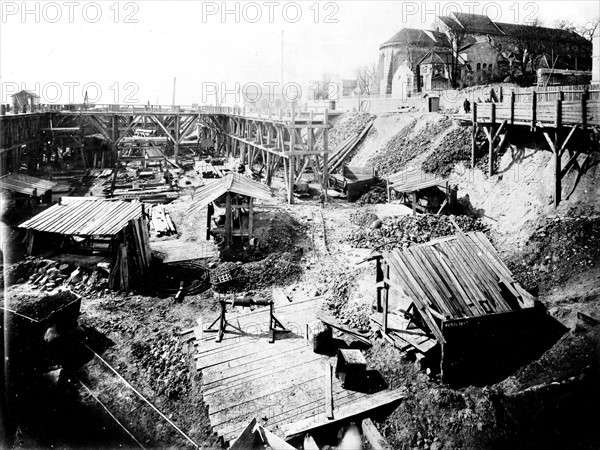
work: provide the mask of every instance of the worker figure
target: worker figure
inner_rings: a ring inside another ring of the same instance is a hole
[[[164,174],[165,185],[170,186],[172,185],[173,178],[173,175],[167,168]]]
[[[208,204],[207,212],[206,233],[206,241],[210,240],[211,234],[211,219],[214,214],[215,210],[214,209],[213,203]]]
[[[466,97],[463,104],[465,114],[470,112],[470,103],[468,99]]]

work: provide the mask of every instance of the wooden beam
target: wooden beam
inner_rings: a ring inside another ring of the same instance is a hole
[[[375,425],[370,418],[365,418],[362,422],[361,426],[363,434],[369,443],[373,450],[392,450],[392,448],[385,438],[381,434]]]
[[[404,390],[397,390],[393,391],[381,391],[377,393],[361,399],[342,406],[336,410],[335,419],[329,420],[319,415],[316,415],[300,421],[280,426],[285,435],[286,439],[332,423],[338,422],[360,414],[367,413],[383,406],[394,404],[400,401],[405,397]]]
[[[325,373],[325,414],[326,418],[330,420],[334,418],[333,400],[332,383],[332,365],[326,362]]]

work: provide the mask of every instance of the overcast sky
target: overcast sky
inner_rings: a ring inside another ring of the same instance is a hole
[[[173,92],[173,78],[176,77],[176,104],[200,103],[217,86],[234,91],[236,84],[256,83],[268,90],[268,83],[281,83],[282,74],[282,31],[284,81],[304,84],[308,80],[320,79],[324,71],[350,79],[356,66],[377,60],[379,45],[404,27],[429,28],[436,15],[458,11],[488,14],[493,21],[520,23],[538,17],[548,25],[559,19],[567,19],[578,25],[600,15],[600,1],[407,2],[393,1],[275,1],[239,2],[161,1],[83,1],[29,2],[1,0],[0,51],[1,102],[9,102],[8,96],[17,87],[37,91],[44,103],[61,102],[81,102],[86,87],[91,101],[98,103],[129,102],[171,104]]]

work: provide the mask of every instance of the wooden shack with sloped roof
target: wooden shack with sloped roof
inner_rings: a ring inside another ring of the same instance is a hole
[[[109,288],[127,290],[133,284],[144,276],[151,262],[151,256],[147,220],[143,204],[139,202],[127,202],[89,197],[73,198],[63,197],[60,203],[56,204],[18,226],[27,230],[27,253],[31,255],[43,253],[47,257],[65,262],[74,262],[80,265],[96,265],[103,262],[110,264],[109,281]]]
[[[536,302],[535,298],[518,284],[483,232],[471,232],[442,238],[402,250],[384,251],[372,256],[377,262],[377,297],[381,313],[372,318],[388,341],[403,350],[412,348],[423,357],[431,356],[431,365],[437,364],[443,382],[454,384],[485,384],[491,380],[498,381],[547,348],[549,342],[558,337],[560,330],[552,325],[552,320]]]
[[[271,189],[266,185],[239,174],[230,174],[220,179],[209,180],[195,192],[193,202],[189,209],[190,212],[209,207],[219,200],[224,200],[225,212],[224,222],[214,227],[211,223],[211,213],[207,214],[207,220],[206,227],[207,231],[224,237],[224,245],[230,248],[234,237],[243,242],[246,238],[248,241],[254,237],[254,215],[255,199],[266,200],[272,200]]]

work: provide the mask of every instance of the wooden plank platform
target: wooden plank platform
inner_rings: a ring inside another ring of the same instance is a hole
[[[323,297],[293,303],[283,302],[275,304],[275,315],[291,333],[277,333],[275,342],[269,345],[269,308],[248,309],[234,308],[227,313],[227,321],[242,328],[243,332],[226,333],[221,343],[215,343],[216,333],[200,332],[200,326],[194,329],[196,352],[196,368],[202,371],[202,377],[204,401],[208,408],[211,425],[216,433],[226,441],[235,439],[253,418],[275,434],[282,435],[282,427],[301,421],[326,417],[325,370],[335,359],[314,353],[306,338],[306,326],[317,319]],[[334,415],[343,408],[350,408],[358,401],[369,403],[369,399],[378,395],[386,396],[390,393],[386,391],[376,394],[367,394],[343,389],[335,377],[332,381],[332,392]],[[210,324],[205,322],[204,329]]]
[[[219,253],[214,241],[183,241],[176,239],[170,239],[172,240],[156,241],[149,242],[151,250],[161,253],[164,256],[163,263],[169,263],[199,259],[206,259],[218,256]]]

